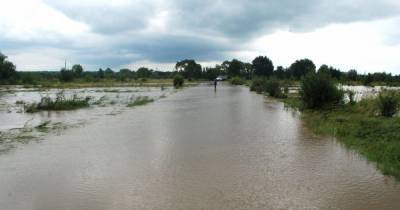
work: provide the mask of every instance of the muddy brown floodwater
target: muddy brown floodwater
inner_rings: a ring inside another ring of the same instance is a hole
[[[62,135],[47,135],[42,141],[33,141],[0,155],[0,209],[36,209],[40,210],[67,209],[267,209],[400,209],[400,185],[392,178],[384,176],[362,157],[342,146],[333,139],[316,137],[305,128],[297,112],[283,108],[283,104],[250,92],[245,87],[219,86],[216,93],[212,86],[202,85],[181,91],[147,106],[130,109],[119,115],[101,117],[95,122],[66,130]]]

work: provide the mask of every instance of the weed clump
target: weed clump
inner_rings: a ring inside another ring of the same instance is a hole
[[[65,110],[72,110],[87,107],[89,106],[90,97],[81,98],[74,94],[71,98],[67,98],[64,94],[63,92],[61,92],[57,93],[55,100],[47,96],[46,97],[42,97],[40,102],[38,103],[26,104],[24,107],[26,112],[31,113],[32,113],[45,110],[52,110],[56,111]]]

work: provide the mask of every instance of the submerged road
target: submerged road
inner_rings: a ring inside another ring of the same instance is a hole
[[[50,135],[38,142],[32,142],[0,155],[0,209],[36,209],[41,210],[68,209],[204,209],[400,209],[400,184],[376,170],[374,165],[330,138],[316,137],[305,128],[297,112],[283,108],[283,104],[250,92],[245,87],[219,86],[216,93],[213,86],[204,85],[185,89],[147,106],[133,108],[115,116],[103,116],[95,122],[63,131],[61,135]]]

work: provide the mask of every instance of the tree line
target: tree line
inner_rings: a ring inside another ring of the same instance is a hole
[[[219,75],[226,75],[230,77],[241,77],[247,79],[252,79],[258,77],[265,77],[267,78],[272,77],[279,79],[299,80],[306,76],[307,74],[312,73],[322,72],[330,76],[338,81],[345,82],[349,81],[358,82],[365,85],[369,85],[373,82],[382,82],[387,84],[398,83],[400,82],[400,75],[393,75],[390,73],[380,72],[364,74],[359,74],[354,68],[346,72],[325,64],[320,66],[318,69],[312,60],[306,58],[304,59],[297,60],[288,67],[278,66],[275,69],[273,62],[267,56],[257,56],[250,64],[236,59],[229,61],[225,61],[221,64],[211,67],[202,68],[200,64],[198,64],[193,60],[185,60],[177,62],[175,69],[189,79],[207,79],[211,80],[215,78]]]
[[[258,77],[264,77],[268,78],[273,77],[278,79],[293,80],[299,80],[309,73],[314,72],[323,72],[329,75],[338,81],[344,82],[351,81],[363,84],[368,85],[374,82],[380,82],[391,85],[400,84],[400,76],[385,72],[377,73],[359,74],[356,69],[345,72],[327,65],[321,65],[318,69],[311,59],[303,59],[297,60],[288,67],[279,66],[275,67],[271,59],[266,56],[258,56],[250,63],[241,61],[237,59],[228,60],[212,67],[203,67],[193,59],[186,59],[177,62],[173,71],[158,71],[144,67],[140,67],[137,71],[125,68],[115,71],[110,68],[100,69],[97,71],[85,71],[81,64],[74,64],[70,69],[63,68],[58,72],[46,71],[38,72],[17,72],[14,64],[8,60],[6,56],[0,53],[0,84],[33,84],[39,81],[45,81],[49,82],[53,81],[70,82],[76,80],[90,82],[94,82],[106,79],[111,79],[119,81],[124,81],[132,79],[148,79],[146,78],[159,79],[172,78],[180,73],[185,79],[202,80],[212,80],[221,75],[225,75],[231,78],[236,77],[241,77],[247,79],[252,79]]]

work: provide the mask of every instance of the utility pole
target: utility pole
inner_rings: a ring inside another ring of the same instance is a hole
[[[66,66],[67,64],[66,63],[67,61],[65,59],[65,65],[64,69],[66,70],[67,69]]]

